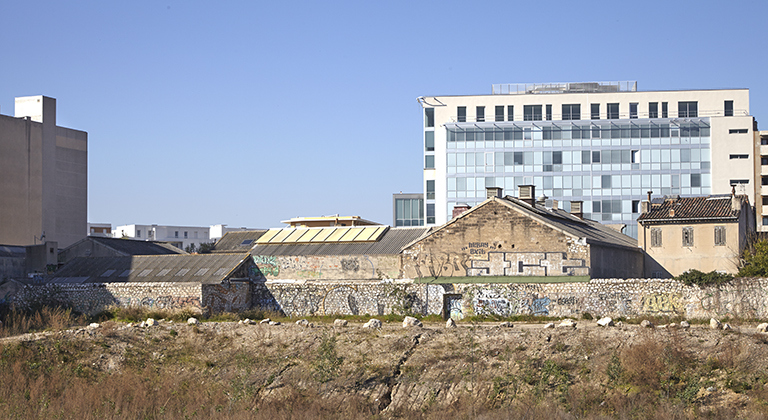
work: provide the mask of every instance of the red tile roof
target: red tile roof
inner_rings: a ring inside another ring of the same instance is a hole
[[[641,214],[638,218],[638,222],[666,222],[685,221],[689,222],[704,221],[715,219],[731,219],[736,220],[740,212],[732,208],[732,197],[729,195],[717,195],[715,196],[668,198],[659,204],[653,203],[649,212]],[[749,206],[749,202],[746,196],[740,195],[735,198],[741,201],[741,207]]]

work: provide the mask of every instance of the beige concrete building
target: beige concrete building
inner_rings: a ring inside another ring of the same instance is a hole
[[[15,117],[0,115],[0,204],[0,243],[10,245],[32,245],[47,241],[57,242],[59,247],[66,247],[85,237],[87,230],[87,159],[88,145],[86,132],[57,126],[56,119],[56,99],[44,96],[17,97],[15,103]]]
[[[643,212],[638,219],[639,228],[638,245],[646,252],[645,276],[651,278],[665,278],[679,275],[688,270],[695,269],[704,272],[715,271],[734,274],[738,272],[740,254],[747,245],[750,234],[754,228],[754,218],[747,195],[724,194],[699,197],[669,198],[643,202]]]
[[[636,82],[596,82],[588,83],[514,84],[493,85],[491,94],[423,96],[417,99],[423,108],[424,180],[424,201],[427,226],[441,225],[451,218],[453,207],[459,204],[477,205],[485,199],[485,187],[500,187],[515,192],[520,185],[535,185],[537,192],[560,202],[567,211],[572,201],[582,201],[584,217],[606,224],[625,225],[624,233],[636,237],[640,203],[648,190],[658,195],[695,196],[713,194],[728,194],[734,184],[737,194],[748,195],[751,204],[756,202],[756,164],[754,118],[750,115],[749,89],[711,89],[664,91],[639,91]]]

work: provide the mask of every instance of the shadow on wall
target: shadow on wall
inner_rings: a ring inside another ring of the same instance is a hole
[[[644,270],[646,278],[672,278],[675,277],[656,260],[651,256],[646,254],[644,261],[645,265]]]

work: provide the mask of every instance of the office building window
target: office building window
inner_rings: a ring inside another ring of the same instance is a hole
[[[724,226],[715,226],[714,231],[714,242],[715,246],[722,246],[726,245],[726,227]]]
[[[175,231],[175,238],[178,238],[179,236],[179,231]]]
[[[524,121],[542,121],[542,105],[524,105]]]
[[[425,127],[434,127],[434,108],[425,108]]]
[[[662,102],[661,107],[662,107],[661,114],[662,112],[661,118],[668,118],[668,103],[666,102]]]
[[[426,209],[426,215],[427,223],[432,224],[436,223],[435,222],[435,204],[429,203],[431,204],[427,204]]]
[[[495,106],[495,121],[499,122],[504,121],[504,106]]]
[[[732,100],[726,100],[724,103],[724,115],[727,116],[732,116],[734,115],[733,102]]]
[[[477,106],[476,109],[476,121],[479,122],[484,122],[485,120],[485,107],[483,106]]]
[[[749,180],[745,179],[732,179],[729,181],[729,185],[734,186],[732,185],[747,184],[749,183]]]
[[[434,131],[426,131],[425,134],[425,150],[428,151],[434,151]]]
[[[184,234],[184,238],[187,239],[188,237],[188,231],[185,231]]]
[[[600,151],[592,151],[592,163],[600,163],[601,161],[601,155]]]
[[[136,231],[136,237],[139,238],[141,237],[141,231],[142,230],[138,229]]]
[[[640,201],[638,200],[632,200],[631,206],[632,208],[631,210],[633,214],[639,213],[639,207]]]
[[[662,245],[662,229],[660,228],[651,228],[651,247],[661,247]]]
[[[693,118],[698,116],[697,109],[697,101],[689,101],[687,102],[678,102],[678,117],[685,118]]]
[[[546,120],[552,120],[552,105],[548,104],[547,106],[546,104]]]
[[[460,122],[466,122],[466,107],[464,106],[460,106],[458,107],[457,108],[457,121]]]
[[[433,155],[426,155],[425,158],[425,169],[434,169],[435,167],[435,156]]]
[[[395,226],[420,226],[424,224],[423,211],[423,199],[395,199]]]
[[[512,105],[508,105],[507,108],[507,121],[514,121],[514,106]]]
[[[762,156],[761,159],[761,165],[763,166],[768,165],[768,157],[764,156]]]
[[[691,174],[690,178],[691,182],[691,187],[701,187],[701,174]]]
[[[687,247],[692,247],[694,243],[693,232],[693,228],[691,227],[683,227],[682,230],[682,246]]]
[[[600,118],[600,104],[591,104],[591,119],[594,120],[599,120]]]
[[[580,104],[562,104],[562,120],[580,120]]]
[[[729,134],[744,134],[748,133],[748,129],[729,129]]]
[[[435,180],[427,180],[426,183],[426,198],[429,199],[435,199]]]
[[[745,154],[730,154],[730,159],[748,159],[749,155]]]
[[[619,103],[611,103],[607,104],[607,118],[610,119],[619,119]]]
[[[658,113],[658,102],[650,102],[649,105],[649,118],[658,118],[659,114]]]
[[[638,117],[638,103],[630,103],[629,105],[630,111],[629,119],[637,119]]]

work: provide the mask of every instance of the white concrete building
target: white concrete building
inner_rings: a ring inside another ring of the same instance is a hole
[[[114,237],[118,238],[125,237],[140,240],[168,242],[177,247],[183,250],[193,243],[197,249],[201,243],[207,243],[212,242],[209,232],[210,227],[188,226],[141,225],[137,224],[117,226],[113,231]]]
[[[0,115],[0,244],[25,246],[47,242],[57,242],[60,247],[66,247],[85,237],[87,229],[88,136],[86,132],[58,126],[56,115],[56,99],[43,96],[30,96],[15,98],[15,116]]]
[[[473,206],[485,200],[485,187],[502,187],[505,194],[516,196],[519,185],[535,184],[537,193],[558,201],[568,211],[571,201],[582,201],[584,216],[608,224],[625,225],[622,231],[636,238],[640,202],[647,194],[692,196],[730,193],[733,184],[738,194],[746,194],[752,204],[756,203],[758,163],[755,144],[760,144],[754,118],[749,113],[749,89],[657,91],[638,91],[636,82],[574,83],[493,85],[491,95],[426,96],[417,98],[423,109],[424,176],[423,181],[426,225],[440,225],[450,219],[453,207],[463,203]],[[758,216],[758,230],[764,221]]]
[[[215,225],[211,225],[209,229],[209,233],[211,241],[216,241],[222,237],[228,232],[239,231],[248,231],[257,230],[254,228],[241,227],[239,228],[231,228],[224,224],[219,224]]]

